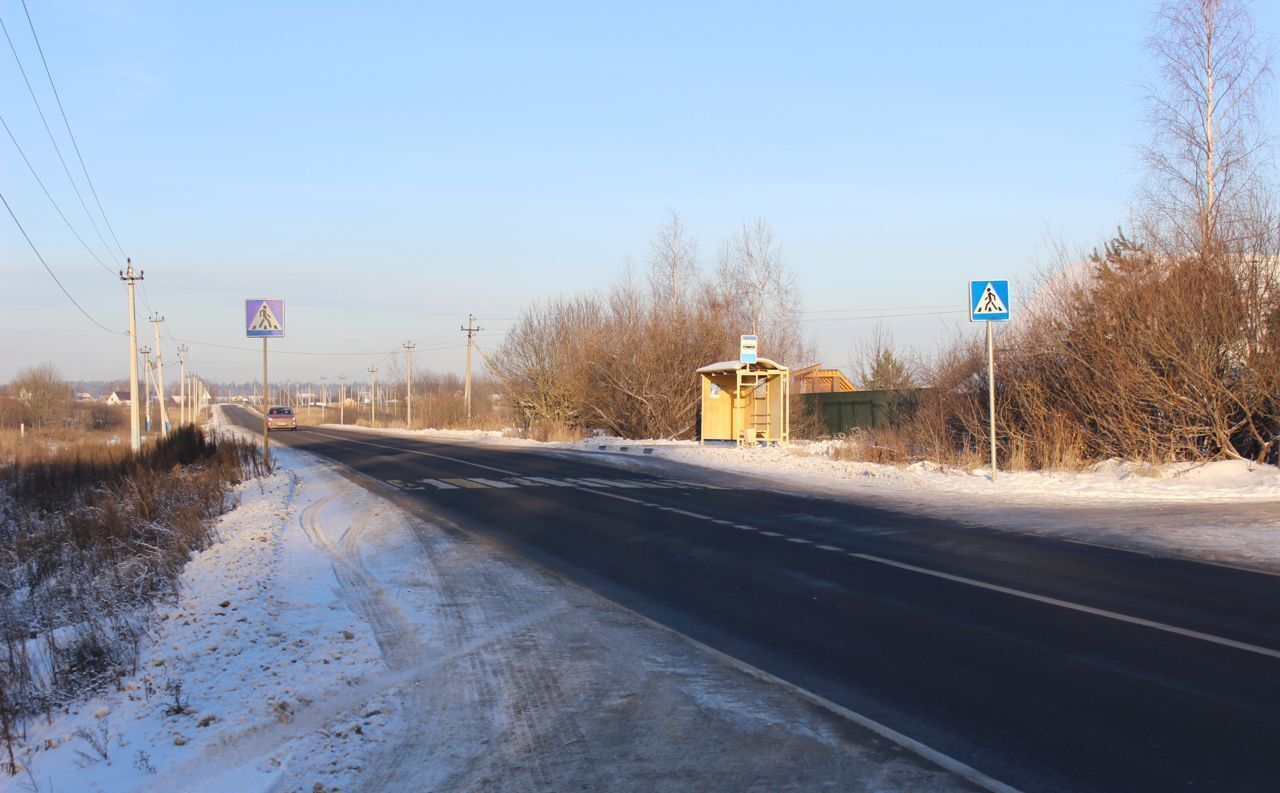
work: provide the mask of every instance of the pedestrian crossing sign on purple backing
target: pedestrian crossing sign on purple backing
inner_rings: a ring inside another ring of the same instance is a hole
[[[245,301],[246,325],[246,335],[250,338],[268,338],[285,336],[285,322],[284,299],[249,299]]]

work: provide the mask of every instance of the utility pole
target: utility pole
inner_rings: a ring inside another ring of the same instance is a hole
[[[464,399],[466,407],[466,418],[469,425],[472,417],[471,359],[474,333],[483,329],[475,326],[475,318],[473,314],[469,314],[467,326],[459,329],[467,333],[466,363],[464,387]]]
[[[371,375],[370,397],[371,411],[371,426],[376,427],[376,378],[377,366],[370,366],[368,370]]]
[[[320,379],[322,387],[322,392],[321,399],[322,409],[327,411],[329,400],[328,401],[327,382],[327,376],[321,374]]]
[[[167,435],[170,429],[164,392],[163,369],[160,338],[158,327],[159,323],[165,321],[165,318],[154,312],[150,319],[154,329],[156,342],[156,385],[158,398],[160,406],[159,413],[161,435]]]
[[[181,397],[180,412],[180,425],[185,425],[189,420],[194,421],[194,417],[189,417],[187,378],[185,371],[185,355],[189,349],[186,344],[178,346],[178,355],[180,366],[180,393]]]
[[[152,369],[150,357],[151,351],[149,347],[143,346],[139,351],[145,360],[145,371],[144,375],[145,379],[145,428],[148,433],[151,431],[151,375]]]
[[[402,345],[407,352],[407,380],[406,403],[406,424],[408,429],[412,430],[412,384],[413,378],[412,369],[413,351],[416,346],[411,340]]]
[[[120,278],[127,283],[128,297],[130,359],[130,439],[132,451],[136,453],[141,449],[141,425],[138,386],[138,354],[135,302],[135,282],[143,279],[143,271],[135,272],[131,264],[131,259],[127,259],[127,271],[120,271]]]
[[[347,376],[345,374],[341,374],[337,377],[340,381],[340,425],[345,425],[345,381]]]

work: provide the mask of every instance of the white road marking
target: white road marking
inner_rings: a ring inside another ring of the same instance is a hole
[[[780,537],[785,536],[780,533],[768,531],[761,530],[760,532],[763,536],[776,537]]]
[[[794,537],[789,537],[785,539],[789,542],[804,544],[812,544],[812,541],[806,539]]]
[[[547,486],[546,483],[531,480],[531,479],[520,477],[511,477],[506,480],[518,486],[533,487],[542,487]]]
[[[712,518],[711,521],[718,524],[723,525],[728,525],[732,526],[733,522],[731,521],[719,519]]]
[[[409,491],[418,490],[423,490],[420,486],[397,479],[388,479],[387,482],[392,485],[400,489]]]
[[[613,479],[589,478],[582,481],[595,482],[607,487],[616,487],[626,489],[634,489],[639,486],[625,480]]]
[[[843,551],[844,549],[837,546],[822,544],[814,546],[818,548],[829,551]]]
[[[1021,598],[1131,624],[1275,658],[1280,658],[1280,650],[1273,649],[1180,627],[1156,621],[1071,602],[1059,599],[930,569],[867,554],[849,553],[851,557],[889,566]]]
[[[464,478],[446,478],[441,481],[449,483],[461,488],[474,489],[487,489],[489,486],[473,480]]]
[[[559,487],[574,487],[575,485],[571,483],[557,479],[545,477],[524,477],[524,478],[536,483],[541,483],[547,485]]]
[[[668,506],[658,506],[661,510],[701,520],[712,520],[707,516]]]
[[[475,482],[490,487],[504,489],[516,488],[519,486],[505,481],[485,478],[470,478],[470,481]]]
[[[752,526],[740,524],[734,524],[734,528],[746,531],[759,531],[758,529]]]
[[[630,497],[597,489],[593,490],[585,490],[585,492],[590,492],[599,495],[636,504],[643,506],[654,507],[659,506],[654,504]]]
[[[418,481],[432,486],[438,489],[444,490],[453,489],[459,489],[458,486],[454,485],[435,479],[419,479]]]

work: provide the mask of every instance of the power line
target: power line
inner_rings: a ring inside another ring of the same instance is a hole
[[[107,243],[86,204],[52,132],[45,115],[23,66],[14,44],[1,17],[0,20],[0,30],[3,30],[15,60],[51,142],[78,199],[100,240],[117,266],[120,262]]]
[[[122,256],[127,256],[117,237],[101,203],[94,184],[88,172],[82,155],[66,114],[46,59],[25,0],[21,0],[28,22],[29,26],[61,115],[85,177],[98,208],[116,244]]]
[[[14,213],[4,196],[0,192],[0,202],[3,202],[6,209],[42,265],[64,294],[86,318],[103,330],[112,334],[119,334],[123,332],[112,330],[98,321],[87,312],[69,292],[55,274],[37,248]]]
[[[41,179],[11,130],[2,116],[0,116],[0,125],[3,125],[11,140],[33,176],[56,211],[72,233],[90,255],[108,272],[114,276],[116,274],[90,247],[71,223]]]

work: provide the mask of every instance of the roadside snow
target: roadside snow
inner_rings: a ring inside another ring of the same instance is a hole
[[[924,462],[901,466],[831,459],[830,453],[839,442],[800,442],[788,448],[703,445],[688,441],[636,440],[599,436],[572,443],[545,443],[505,437],[498,432],[425,430],[415,431],[359,428],[364,432],[543,449],[555,453],[589,453],[615,466],[670,471],[673,465],[697,466],[717,474],[749,478],[762,489],[834,497],[1023,533],[1043,534],[1160,555],[1172,555],[1245,566],[1270,571],[1280,571],[1280,468],[1240,461],[1154,466],[1117,460],[1102,462],[1085,471],[999,472],[994,483],[987,468],[965,470]]]
[[[717,790],[973,790],[969,784],[611,603],[539,570],[490,543],[416,519],[316,458],[281,445],[273,448],[277,473],[238,488],[239,506],[219,521],[220,542],[195,557],[185,569],[179,602],[161,610],[137,672],[110,691],[31,726],[21,776],[0,779],[0,791],[331,793],[338,791]]]

